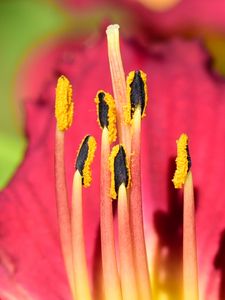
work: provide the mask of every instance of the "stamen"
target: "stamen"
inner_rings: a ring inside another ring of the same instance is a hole
[[[110,164],[111,176],[113,179],[111,183],[113,187],[110,189],[115,191],[112,193],[118,195],[118,219],[119,241],[119,245],[120,267],[121,280],[122,294],[123,300],[138,300],[138,294],[134,264],[132,245],[130,229],[129,211],[127,195],[126,187],[128,186],[130,179],[130,173],[128,169],[127,161],[126,157],[126,153],[122,145],[116,145],[112,150],[110,157]]]
[[[174,184],[175,188],[181,188],[185,182],[187,175],[188,172],[191,166],[191,161],[188,148],[188,138],[186,134],[181,134],[180,138],[176,141],[177,143],[177,151],[176,166],[176,170],[174,176],[174,177],[172,180]]]
[[[131,233],[133,245],[135,268],[137,276],[138,289],[139,293],[139,300],[151,300],[151,292],[150,279],[149,275],[147,257],[145,241],[143,224],[142,201],[141,178],[141,159],[140,155],[141,149],[141,107],[139,104],[135,109],[133,116],[132,125],[131,162],[131,173],[132,183],[130,191],[130,213]]]
[[[128,102],[125,109],[125,119],[127,123],[131,123],[136,108],[139,106],[141,107],[141,116],[144,117],[147,103],[147,87],[146,83],[147,79],[147,75],[142,71],[140,70],[136,70],[138,71],[134,71],[130,72],[127,78],[127,96]]]
[[[117,267],[114,238],[113,219],[112,202],[109,194],[110,186],[109,156],[110,154],[110,143],[116,140],[116,115],[115,102],[111,95],[100,90],[95,97],[95,101],[97,105],[97,112],[99,125],[102,129],[101,152],[101,161],[100,184],[100,196],[101,204],[100,208],[101,238],[102,262],[104,286],[104,293],[107,300],[122,300],[119,276]]]
[[[116,139],[117,132],[116,127],[116,111],[115,102],[113,98],[110,94],[103,91],[103,90],[99,90],[95,98],[95,101],[97,105],[97,109],[98,119],[99,124],[102,129],[105,127],[108,129],[109,133],[109,142],[114,142]]]
[[[73,104],[70,102],[72,97],[67,95],[72,95],[72,90],[71,86],[66,78],[63,76],[59,78],[57,87],[56,92],[56,111],[57,125],[55,139],[55,169],[56,191],[56,199],[59,230],[60,239],[62,254],[69,283],[74,300],[75,298],[74,275],[72,265],[73,265],[72,250],[71,227],[71,221],[69,208],[68,203],[68,199],[67,192],[65,171],[64,152],[64,131],[71,125],[73,112]],[[66,103],[69,102],[69,112],[64,106],[68,107]]]
[[[188,139],[187,134],[182,134],[179,139],[177,143],[177,151],[178,155],[176,160],[177,164],[177,176],[175,172],[174,181],[175,188],[180,187],[184,184],[183,209],[183,290],[184,300],[199,300],[198,283],[198,277],[197,254],[196,238],[195,225],[195,212],[193,184],[192,173],[190,169],[191,161],[187,143]]]
[[[112,202],[109,194],[110,186],[109,158],[110,151],[109,134],[108,128],[104,127],[102,132],[101,155],[101,184],[100,188],[101,206],[100,214],[101,230],[101,239],[102,261],[104,284],[105,299],[110,300],[122,300],[121,290],[120,285],[120,281],[117,266],[115,248],[114,238],[113,219]]]
[[[82,187],[82,183],[85,182],[85,165],[88,160],[88,167],[86,166],[90,175],[90,164],[93,160],[94,154],[96,148],[96,144],[95,139],[91,136],[86,136],[81,144],[76,163],[76,170],[74,176],[73,182],[72,203],[72,235],[73,257],[73,263],[75,280],[75,284],[76,300],[90,300],[92,299],[90,290],[88,274],[86,258],[85,252],[85,248],[83,226]],[[90,185],[90,180],[89,175],[86,184]]]
[[[127,103],[126,96],[126,87],[125,76],[121,58],[119,40],[119,25],[109,25],[106,31],[108,44],[108,52],[111,75],[115,100],[117,113],[118,131],[119,139],[121,143],[125,145],[128,157],[130,157],[130,129],[124,118],[124,113],[123,109]]]
[[[64,131],[68,129],[71,126],[73,117],[73,112],[72,91],[72,87],[69,81],[65,76],[61,76],[58,80],[56,91],[55,113],[55,114],[57,121],[57,126],[59,130]]]
[[[111,196],[113,199],[117,199],[119,186],[123,183],[125,184],[125,188],[129,186],[130,178],[130,171],[128,167],[128,163],[126,157],[126,153],[123,146],[121,145],[116,145],[118,146],[114,146],[111,152],[109,159],[111,174],[111,187],[110,192]]]
[[[85,187],[89,187],[92,181],[91,172],[90,166],[94,158],[94,154],[96,149],[96,142],[94,138],[94,137],[87,135],[83,140],[80,146],[78,153],[76,164],[76,169],[79,170],[80,174],[82,177],[82,183]]]

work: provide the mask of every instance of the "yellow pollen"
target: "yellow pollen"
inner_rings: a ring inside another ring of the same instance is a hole
[[[115,158],[119,151],[119,145],[117,145],[113,147],[111,153],[109,157],[109,163],[111,175],[111,182],[110,191],[110,195],[112,199],[116,199],[117,197],[117,193],[115,189],[115,177],[114,166],[114,162]]]
[[[188,147],[187,149],[188,143],[188,137],[187,135],[183,133],[176,142],[177,144],[177,151],[176,166],[176,170],[174,176],[172,180],[175,188],[182,188],[182,187],[185,182],[187,176],[188,170]]]
[[[64,131],[68,129],[72,124],[73,116],[73,111],[74,105],[72,99],[72,87],[69,81],[65,76],[61,76],[58,80],[56,90],[55,110],[55,114],[57,121],[57,128],[62,131]]]
[[[133,119],[131,117],[131,112],[134,113],[135,109],[131,104],[131,94],[132,88],[131,90],[131,85],[134,79],[135,73],[135,71],[131,71],[128,75],[126,81],[126,86],[127,92],[126,90],[127,100],[127,104],[124,108],[124,115],[126,123],[131,124]],[[147,92],[147,75],[143,71],[139,70],[140,74],[140,76],[144,84],[144,91],[145,101],[143,110],[142,115],[142,119],[146,114],[146,108],[148,99]]]
[[[104,95],[104,100],[106,103],[108,107],[108,114],[107,116],[108,124],[107,128],[109,132],[109,139],[110,143],[114,142],[115,141],[117,137],[116,120],[116,110],[115,101],[111,95],[111,94],[104,92],[106,91],[100,90],[99,90],[95,98],[95,103],[97,104],[97,108],[98,122],[100,126],[101,127],[102,127],[100,121],[99,102],[100,104],[99,95],[101,93],[105,94]]]
[[[117,199],[118,197],[117,190],[116,192],[115,179],[115,173],[114,162],[117,155],[119,151],[121,146],[122,146],[124,150],[125,152],[125,150],[124,146],[120,144],[113,147],[109,157],[109,165],[111,176],[110,197],[111,196],[112,199]],[[128,188],[130,184],[130,177],[131,179],[130,173],[130,169],[128,165],[127,156],[126,157],[126,167],[128,174],[128,183],[126,188]]]
[[[92,179],[92,174],[90,166],[93,161],[97,145],[95,138],[92,136],[90,136],[88,140],[88,154],[84,164],[83,173],[83,186],[85,187],[89,187],[91,183]]]

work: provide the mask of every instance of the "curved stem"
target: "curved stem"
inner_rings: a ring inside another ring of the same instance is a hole
[[[124,184],[121,184],[119,188],[118,195],[118,217],[119,239],[119,249],[120,261],[121,279],[121,283],[123,300],[139,300],[137,287],[133,256],[132,242],[131,241],[129,213],[128,205],[126,188]]]
[[[90,290],[86,259],[85,250],[84,236],[83,231],[83,210],[82,205],[83,207],[82,198],[82,178],[78,170],[74,174],[73,184],[72,199],[72,234],[73,258],[73,262],[75,281],[75,286],[76,300],[90,300],[92,299]]]
[[[195,221],[195,209],[194,200],[193,183],[192,174],[189,170],[184,186],[184,193],[183,226],[183,280],[184,300],[199,300],[198,289],[198,279],[197,256],[196,244]]]
[[[131,153],[132,151],[131,160],[131,173],[132,183],[130,191],[130,211],[131,231],[133,247],[135,268],[137,276],[137,281],[139,293],[139,300],[151,300],[151,290],[149,273],[148,268],[146,248],[145,242],[143,222],[142,203],[141,178],[141,160],[140,156],[141,140],[141,110],[139,106],[135,111],[133,119],[132,128],[132,144]]]
[[[109,142],[108,129],[105,127],[102,132],[101,157],[101,185],[100,189],[101,193],[100,195],[101,199],[100,222],[101,220],[101,233],[102,255],[103,272],[104,282],[105,295],[107,300],[122,300],[121,292],[120,283],[117,266],[115,248],[114,238],[113,217],[112,204],[112,200],[109,195],[110,187],[110,179],[109,162],[110,146]]]

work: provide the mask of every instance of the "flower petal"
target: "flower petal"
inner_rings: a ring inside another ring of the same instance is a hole
[[[132,12],[136,17],[136,23],[142,24],[144,29],[151,29],[150,34],[155,33],[163,35],[170,33],[188,31],[199,29],[206,29],[224,31],[225,27],[224,19],[225,15],[225,8],[223,0],[217,0],[213,1],[209,0],[199,0],[197,1],[193,0],[167,1],[172,4],[170,8],[165,2],[165,10],[161,11],[157,11],[157,7],[160,8],[160,2],[164,3],[165,1],[158,1],[154,11],[154,1],[148,0],[131,1],[125,0],[123,3],[126,8]]]

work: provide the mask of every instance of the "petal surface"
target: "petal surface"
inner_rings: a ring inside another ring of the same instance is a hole
[[[224,15],[225,17],[225,8],[223,0],[200,0],[198,1],[190,0],[170,1],[174,3],[169,9],[165,4],[165,10],[160,11],[154,10],[154,5],[148,5],[148,4],[155,1],[147,0],[134,1],[128,0],[123,2],[124,6],[131,10],[136,16],[136,21],[140,24],[142,24],[144,29],[151,29],[153,33],[164,35],[169,33],[180,32],[203,29],[206,30],[218,30],[224,32],[225,30]]]

